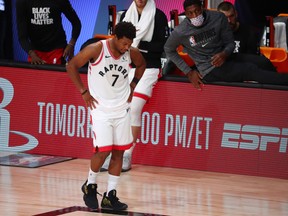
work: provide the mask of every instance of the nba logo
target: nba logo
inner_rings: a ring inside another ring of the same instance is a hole
[[[192,47],[196,45],[196,43],[194,37],[195,36],[191,36],[189,39],[190,44]]]

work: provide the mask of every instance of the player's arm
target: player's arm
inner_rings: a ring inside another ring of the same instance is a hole
[[[90,94],[87,88],[83,83],[79,73],[79,69],[89,61],[94,62],[99,56],[101,52],[102,48],[102,44],[101,42],[97,42],[89,45],[82,50],[75,56],[69,62],[66,66],[66,69],[69,76],[72,81],[73,82],[80,93],[86,104],[86,106],[92,108],[90,109],[96,108],[94,102],[98,103],[97,102]]]
[[[63,56],[63,57],[69,61],[71,60],[74,55],[74,48],[77,40],[80,34],[82,26],[81,22],[76,12],[69,1],[62,1],[62,8],[63,12],[66,17],[70,22],[72,27],[72,31],[71,38],[64,51]]]
[[[130,85],[133,90],[136,86],[138,82],[141,78],[146,68],[146,62],[144,58],[140,52],[137,48],[131,47],[130,50],[131,59],[136,68],[135,67],[135,72],[134,77],[131,82]]]
[[[98,57],[101,51],[102,47],[102,43],[98,42],[100,43],[93,43],[86,47],[82,50],[75,56],[69,62],[66,67],[66,69],[70,78],[73,82],[78,90],[82,93],[86,90],[86,88],[83,83],[80,77],[79,72],[78,70],[88,62],[91,61],[95,61]]]

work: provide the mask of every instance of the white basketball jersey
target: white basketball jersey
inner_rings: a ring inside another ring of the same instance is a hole
[[[97,60],[93,63],[89,62],[88,71],[88,85],[90,93],[98,102],[98,106],[96,103],[96,109],[100,110],[108,114],[108,113],[113,114],[110,112],[124,111],[129,107],[129,103],[127,101],[130,94],[130,86],[128,76],[130,70],[130,66],[131,60],[129,51],[125,52],[124,54],[117,58],[113,56],[113,54],[110,50],[108,40],[102,40],[103,47],[101,52]]]

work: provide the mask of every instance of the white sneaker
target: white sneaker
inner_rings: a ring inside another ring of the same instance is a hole
[[[125,151],[123,157],[122,172],[126,172],[130,170],[131,170],[131,163],[132,155],[130,154],[125,154]],[[110,161],[111,157],[111,154],[108,154],[110,155],[106,158],[104,163],[100,169],[100,172],[103,172],[108,171]]]
[[[126,172],[130,170],[131,170],[131,163],[132,155],[130,154],[125,154],[125,151],[123,157],[122,172]]]
[[[105,160],[105,161],[101,168],[100,167],[100,172],[108,171],[110,161],[111,157],[111,153],[110,153]]]

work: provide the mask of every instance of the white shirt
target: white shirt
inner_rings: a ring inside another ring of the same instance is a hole
[[[97,60],[92,63],[90,61],[88,68],[88,85],[90,93],[98,102],[98,106],[96,103],[96,109],[100,110],[107,114],[106,116],[113,117],[121,117],[121,113],[124,115],[127,111],[130,105],[127,101],[129,97],[130,93],[130,85],[128,77],[130,70],[130,66],[131,60],[129,51],[126,52],[118,58],[114,57],[110,49],[109,45],[108,40],[102,40],[103,47],[101,52]]]

